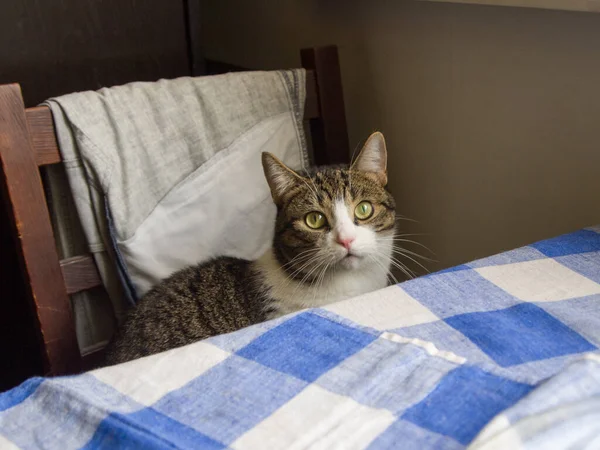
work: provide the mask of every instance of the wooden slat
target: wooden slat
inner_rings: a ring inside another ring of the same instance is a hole
[[[307,120],[314,119],[319,117],[319,108],[317,88],[317,84],[315,74],[315,72],[311,70],[306,70],[306,97],[304,115],[304,119]]]
[[[207,74],[202,42],[203,38],[202,26],[204,21],[201,19],[202,15],[202,7],[203,0],[184,0],[183,3],[185,19],[186,38],[188,49],[188,59],[192,76],[203,76]]]
[[[305,69],[314,71],[316,79],[316,88],[319,106],[319,118],[310,121],[314,157],[316,165],[348,163],[350,158],[349,153],[349,142],[348,137],[338,52],[336,46],[325,46],[316,48],[302,49],[301,54],[302,65]]]
[[[52,115],[50,109],[46,106],[41,106],[26,109],[26,115],[36,160],[38,166],[42,166],[59,163],[61,158],[55,133]],[[306,100],[304,116],[305,120],[319,118],[319,108],[316,79],[314,71],[307,71],[306,78]]]
[[[52,116],[49,108],[45,106],[30,108],[26,110],[27,121],[31,135],[31,139],[35,154],[36,161],[38,166],[42,166],[57,163],[61,161],[58,145],[56,138]]]
[[[84,256],[77,256],[65,259],[60,261],[60,265],[62,272],[67,292],[69,295],[103,285],[94,260],[92,256],[86,255]]]
[[[31,301],[43,345],[46,373],[53,374],[73,373],[79,369],[80,359],[70,302],[64,284],[55,245],[54,237],[41,179],[29,133],[23,101],[19,84],[0,85],[0,190],[8,210],[12,233],[18,254],[24,281]]]

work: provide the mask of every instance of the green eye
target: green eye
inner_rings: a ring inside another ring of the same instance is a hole
[[[365,220],[371,217],[373,213],[373,207],[371,203],[367,201],[361,201],[363,202],[359,203],[355,209],[355,217],[361,220]]]
[[[318,212],[309,212],[305,217],[305,222],[310,228],[315,229],[319,229],[325,226],[327,222],[325,217],[322,213]]]

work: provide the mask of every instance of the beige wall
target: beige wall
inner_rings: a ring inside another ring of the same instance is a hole
[[[398,202],[400,212],[421,222],[404,228],[409,232],[430,234],[419,239],[434,250],[440,263],[429,266],[435,270],[600,222],[600,15],[567,12],[393,0],[254,0],[217,0],[205,3],[203,37],[207,56],[250,67],[279,68],[299,65],[298,48],[331,43],[339,45],[351,144],[357,144],[376,128],[385,132],[390,152],[390,187]]]

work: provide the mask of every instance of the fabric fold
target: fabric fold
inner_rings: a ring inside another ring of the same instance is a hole
[[[302,122],[305,98],[305,70],[236,73],[216,76],[140,82],[100,90],[70,94],[48,100],[53,116],[65,172],[48,171],[48,188],[53,199],[71,197],[77,213],[55,206],[54,222],[64,258],[85,250],[93,254],[107,293],[90,300],[89,294],[78,294],[76,302],[88,305],[86,315],[76,314],[82,350],[94,346],[112,332],[98,330],[90,335],[95,326],[89,323],[100,309],[89,305],[106,302],[107,294],[117,322],[129,306],[161,279],[182,268],[222,254],[253,259],[270,244],[270,232],[275,214],[260,163],[260,152],[269,150],[293,168],[302,168],[308,163]],[[69,223],[79,223],[83,232],[75,233]]]

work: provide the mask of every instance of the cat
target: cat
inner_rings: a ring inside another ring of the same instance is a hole
[[[221,257],[177,272],[150,290],[130,312],[107,348],[106,365],[113,365],[195,342],[216,335],[230,332],[306,308],[318,307],[385,287],[390,273],[395,225],[395,201],[387,189],[387,152],[384,136],[377,131],[370,136],[352,166],[320,167],[301,172],[293,171],[270,153],[262,153],[263,168],[277,211],[272,248],[256,260],[251,261],[230,257]]]

